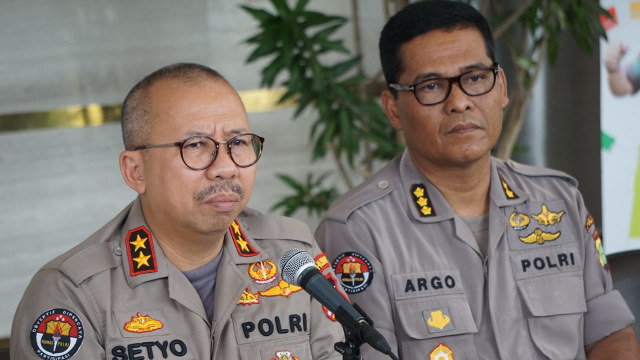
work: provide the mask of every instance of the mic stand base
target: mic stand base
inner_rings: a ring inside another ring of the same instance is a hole
[[[343,360],[361,360],[360,346],[364,343],[357,338],[351,335],[350,332],[343,328],[345,335],[345,341],[335,343],[334,348],[335,350],[343,355]]]

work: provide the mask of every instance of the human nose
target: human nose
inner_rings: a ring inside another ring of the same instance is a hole
[[[469,95],[464,92],[460,83],[460,78],[451,81],[449,94],[445,100],[445,108],[448,113],[453,112],[462,112],[469,109],[472,103]]]
[[[209,168],[206,169],[206,173],[208,178],[212,180],[217,179],[231,179],[237,176],[238,172],[238,168],[231,157],[229,149],[226,143],[221,143],[218,147],[216,158]]]

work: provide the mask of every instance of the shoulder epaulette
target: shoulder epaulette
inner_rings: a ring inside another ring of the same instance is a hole
[[[522,175],[533,177],[544,177],[546,176],[557,177],[569,182],[574,186],[578,186],[578,181],[573,177],[562,171],[546,168],[527,165],[516,162],[512,160],[505,161],[506,166],[515,172]]]
[[[293,218],[281,216],[265,214],[250,208],[245,208],[238,218],[243,227],[246,231],[251,233],[251,237],[255,240],[272,239],[283,239],[300,241],[308,244],[312,244],[313,236],[307,224],[299,220]]]
[[[385,196],[394,190],[398,175],[393,173],[397,170],[397,164],[394,164],[399,157],[387,165],[378,173],[340,197],[335,201],[326,214],[326,218],[346,223],[350,215],[356,210],[368,204]]]
[[[60,262],[56,265],[55,260],[45,266],[44,268],[57,268],[77,285],[86,279],[96,274],[117,266],[122,263],[121,257],[114,254],[114,243],[110,242],[101,242],[84,248],[76,252]]]

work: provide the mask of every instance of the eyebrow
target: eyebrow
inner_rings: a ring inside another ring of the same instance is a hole
[[[239,128],[234,128],[224,132],[225,137],[229,137],[229,138],[240,134],[247,133],[250,131],[246,128],[243,127]],[[184,133],[186,137],[197,136],[209,136],[209,133],[197,130],[189,130]]]
[[[426,80],[436,78],[447,78],[443,74],[435,72],[430,72],[426,73],[422,73],[417,75],[413,80],[413,84]],[[458,75],[453,76],[457,76],[466,72],[478,69],[487,68],[493,66],[493,64],[488,66],[481,62],[471,64],[467,65],[459,69]]]

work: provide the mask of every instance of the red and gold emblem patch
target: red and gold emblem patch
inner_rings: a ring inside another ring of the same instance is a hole
[[[355,252],[346,252],[337,256],[333,264],[334,270],[344,290],[349,294],[355,294],[365,290],[370,284],[373,278],[373,269],[371,264],[367,258],[360,254]]]
[[[442,343],[441,343],[437,346],[430,352],[429,357],[430,360],[454,360],[453,353],[453,351],[446,345]]]
[[[328,266],[329,268],[329,263],[325,253],[322,253],[318,255],[314,259],[317,270],[322,273]]]
[[[295,357],[292,353],[291,351],[276,351],[275,354],[275,358],[270,359],[273,360],[299,360],[299,358]]]
[[[598,253],[599,259],[601,265],[604,270],[609,271],[609,267],[603,246],[602,244],[602,240],[597,229],[594,229],[593,237],[595,244],[596,249]]]
[[[137,228],[129,230],[126,239],[126,244],[128,255],[131,276],[135,276],[146,273],[157,272],[157,266],[152,238],[150,232],[143,225]]]
[[[45,312],[40,315],[31,327],[30,338],[31,345],[36,355],[43,359],[53,360],[70,359],[80,348],[84,338],[84,329],[79,317],[68,309],[57,308]]]
[[[243,292],[240,298],[237,303],[237,305],[241,305],[246,306],[248,305],[259,304],[259,294],[252,293],[249,289],[248,286]]]
[[[248,241],[237,220],[234,221],[229,228],[230,234],[231,236],[237,251],[240,256],[247,257],[258,255],[258,253],[252,246]]]
[[[149,332],[163,328],[163,323],[158,320],[152,318],[148,315],[142,315],[139,311],[136,316],[131,316],[131,320],[124,325],[124,330],[135,333],[144,333]]]
[[[271,261],[265,260],[267,261],[262,261],[253,263],[249,265],[248,271],[251,278],[258,284],[265,284],[273,282],[276,278],[277,272],[277,268],[275,264]]]

